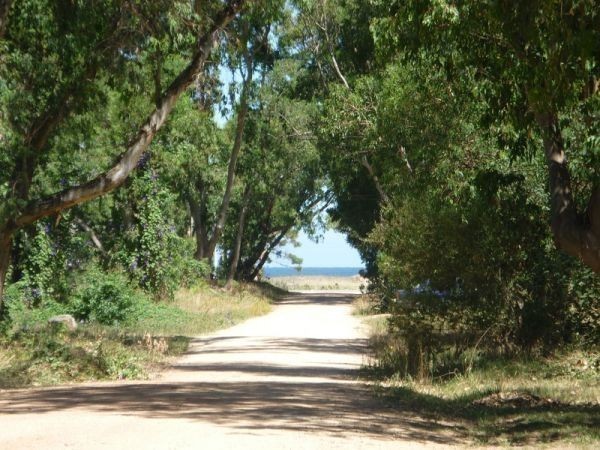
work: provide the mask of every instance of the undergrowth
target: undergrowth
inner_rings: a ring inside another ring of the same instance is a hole
[[[50,302],[30,308],[25,304],[13,304],[10,326],[6,320],[0,339],[0,388],[12,388],[48,385],[92,380],[145,379],[168,362],[169,358],[184,353],[187,349],[190,337],[233,325],[251,317],[267,313],[276,292],[264,286],[250,285],[237,285],[230,291],[225,291],[218,287],[202,284],[191,288],[179,290],[172,302],[156,302],[141,294],[136,293],[126,300],[128,313],[116,320],[110,316],[110,306],[102,307],[105,315],[93,313],[81,305],[90,304],[79,299],[75,304],[79,310],[87,311],[86,317],[73,332],[64,327],[48,326],[47,319],[52,315],[66,313],[77,313],[70,306]],[[109,317],[113,319],[97,321]]]
[[[522,445],[540,447],[549,446],[555,448],[570,446],[595,449],[600,443],[600,349],[563,347],[550,354],[543,355],[532,352],[501,356],[492,352],[472,348],[460,353],[462,361],[452,361],[451,354],[437,355],[438,360],[446,360],[446,366],[455,368],[418,379],[406,374],[407,357],[406,344],[396,336],[389,335],[386,316],[365,316],[365,321],[371,329],[372,362],[362,370],[364,377],[373,381],[377,394],[392,406],[406,412],[413,412],[431,419],[455,423],[458,432],[475,443],[489,445]],[[364,300],[357,304],[360,310],[369,310]]]

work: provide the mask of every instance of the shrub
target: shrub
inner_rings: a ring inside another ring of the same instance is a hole
[[[126,320],[132,312],[135,304],[139,299],[139,295],[132,288],[125,277],[116,272],[104,273],[97,270],[92,270],[83,277],[71,303],[71,311],[77,319],[94,321],[104,324],[112,324]]]
[[[208,279],[211,272],[211,267],[205,260],[201,261],[196,260],[193,256],[195,242],[191,240],[175,236],[173,235],[170,252],[172,258],[169,273],[169,275],[175,284],[177,288],[181,287],[186,288],[196,285],[199,281]]]

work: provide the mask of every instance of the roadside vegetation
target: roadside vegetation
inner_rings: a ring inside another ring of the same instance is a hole
[[[49,303],[33,309],[24,308],[15,299],[8,304],[10,321],[6,321],[3,335],[0,339],[0,389],[48,385],[95,380],[146,379],[165,367],[171,358],[183,354],[187,349],[191,337],[228,327],[252,317],[268,313],[271,303],[280,293],[267,286],[255,284],[239,284],[228,290],[204,283],[179,290],[170,302],[155,302],[142,293],[133,291],[121,277],[112,275],[106,283],[97,285],[96,290],[114,297],[98,298],[82,313],[82,305],[78,302],[63,304]],[[48,317],[69,312],[80,319],[77,330],[71,330],[63,324],[48,324]],[[110,292],[109,285],[119,290]]]
[[[316,240],[327,225],[345,233],[364,261],[368,290],[385,322],[384,351],[378,353],[376,371],[401,383],[389,393],[427,406],[437,401],[445,411],[476,411],[483,441],[491,437],[493,420],[501,420],[499,442],[521,432],[523,440],[550,441],[555,430],[580,430],[584,439],[594,439],[598,404],[596,393],[600,339],[600,18],[595,0],[459,2],[444,0],[183,0],[146,2],[138,0],[11,0],[0,3],[0,327],[4,384],[22,386],[42,378],[131,377],[143,373],[135,358],[159,358],[182,347],[175,337],[229,324],[263,310],[242,301],[236,284],[255,281],[274,255],[298,266],[302,262],[287,251],[302,231]],[[491,404],[510,401],[494,395],[500,385],[504,396],[517,391],[515,414],[539,411],[530,419],[489,413],[491,406],[472,404],[476,397]],[[216,280],[230,291],[214,303],[195,300],[198,280]],[[85,324],[73,333],[40,325],[57,313],[68,313]],[[536,387],[511,374],[517,371],[547,382]],[[553,381],[582,388],[560,391]],[[321,288],[344,288],[341,283],[325,281]]]
[[[600,351],[582,350],[574,346],[560,347],[550,354],[521,354],[510,356],[495,354],[487,349],[470,349],[462,367],[438,369],[421,378],[416,378],[406,374],[410,361],[410,350],[405,339],[389,331],[390,315],[376,314],[377,304],[363,296],[355,300],[355,312],[362,316],[370,331],[371,363],[363,368],[363,377],[373,383],[375,394],[392,407],[432,419],[456,424],[456,431],[476,445],[510,445],[561,448],[569,446],[580,448],[595,448],[600,442]],[[439,358],[452,359],[440,350]]]

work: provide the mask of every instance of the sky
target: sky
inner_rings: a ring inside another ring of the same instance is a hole
[[[302,266],[305,267],[364,267],[357,251],[347,243],[345,235],[334,230],[330,230],[325,233],[323,238],[317,243],[312,241],[302,232],[298,239],[302,246],[296,248],[289,246],[286,250],[303,259]],[[273,258],[273,261],[267,264],[267,267],[273,267],[290,266],[289,260],[280,260]]]
[[[363,264],[357,251],[347,243],[345,235],[334,230],[328,230],[320,241],[316,243],[310,240],[302,231],[297,239],[302,246],[294,248],[292,245],[283,249],[303,259],[302,267],[363,267]],[[220,79],[225,89],[232,80],[233,76],[230,70],[221,66],[220,75]],[[274,267],[291,266],[290,261],[285,259],[278,259],[273,257],[271,262],[267,263],[267,267]],[[226,123],[227,118],[222,115],[218,109],[215,109],[214,119],[220,127]]]

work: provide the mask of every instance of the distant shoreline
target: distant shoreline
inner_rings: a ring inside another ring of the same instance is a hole
[[[360,293],[362,289],[368,285],[368,281],[359,275],[347,276],[309,275],[301,276],[281,276],[268,278],[266,281],[275,286],[290,291],[333,291],[353,293]]]
[[[264,276],[267,278],[290,277],[312,277],[316,276],[321,277],[351,277],[359,275],[359,271],[365,269],[361,267],[304,267],[299,271],[292,267],[264,267]]]

